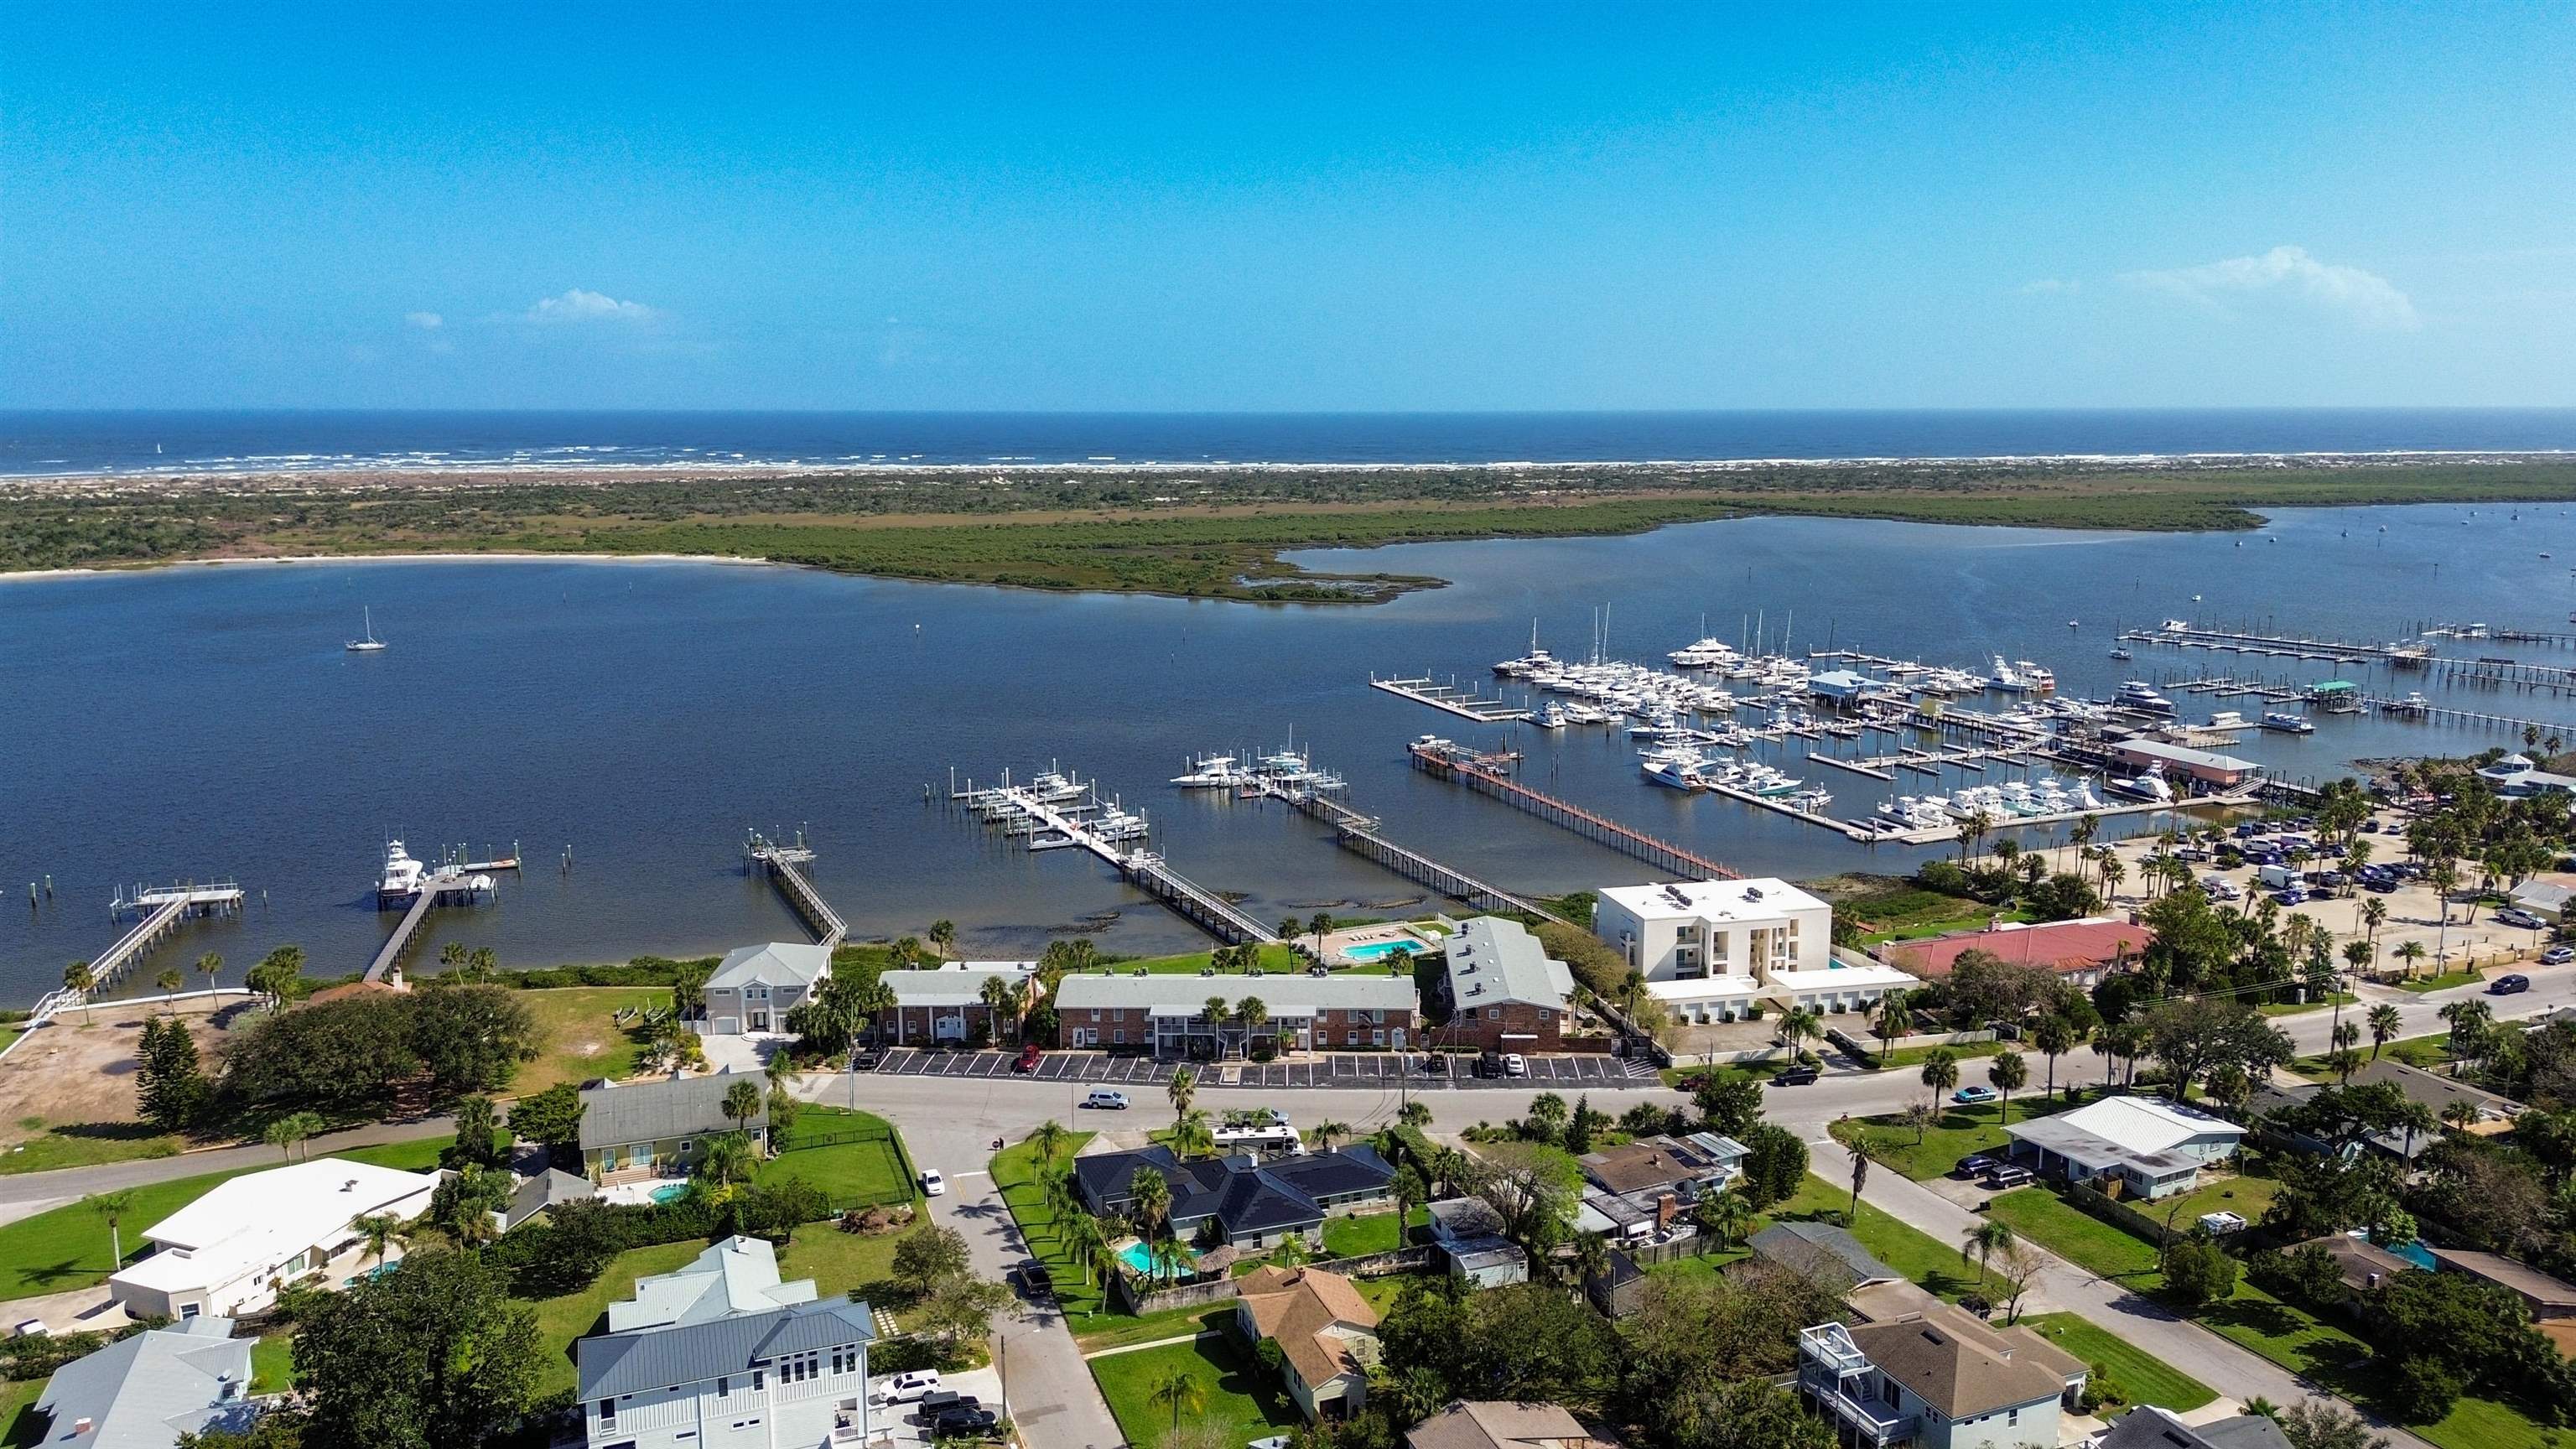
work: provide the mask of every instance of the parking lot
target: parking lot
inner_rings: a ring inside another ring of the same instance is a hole
[[[1650,1063],[1590,1054],[1525,1057],[1527,1075],[1519,1078],[1473,1076],[1473,1058],[1454,1058],[1455,1075],[1422,1071],[1422,1056],[1390,1053],[1326,1053],[1267,1063],[1234,1062],[1186,1064],[1197,1080],[1206,1085],[1287,1089],[1344,1088],[1382,1089],[1395,1084],[1410,1069],[1414,1088],[1453,1086],[1464,1088],[1551,1086],[1610,1089],[1659,1084],[1658,1074]],[[1048,1051],[1028,1074],[1015,1073],[1016,1053],[993,1050],[928,1050],[894,1047],[886,1052],[874,1070],[889,1075],[970,1078],[1023,1077],[1038,1081],[1126,1086],[1157,1086],[1167,1082],[1178,1063],[1089,1051]]]

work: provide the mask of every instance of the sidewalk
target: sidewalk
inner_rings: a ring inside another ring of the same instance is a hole
[[[2285,1406],[2309,1398],[2342,1401],[2278,1365],[2184,1318],[2115,1282],[2097,1277],[2031,1243],[2044,1265],[2021,1312],[2071,1311],[2238,1403],[2259,1396]],[[1957,1245],[1982,1218],[1890,1169],[1874,1167],[1862,1194],[1865,1200],[1943,1244]],[[1839,1144],[1823,1136],[1809,1142],[1814,1171],[1827,1181],[1849,1184],[1852,1160]],[[2364,1411],[2364,1417],[2397,1449],[2432,1449],[2423,1440]]]

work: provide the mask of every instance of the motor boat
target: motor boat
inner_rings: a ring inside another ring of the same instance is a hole
[[[2007,693],[2022,693],[2030,688],[2029,680],[1999,654],[1992,656],[1990,670],[1983,686],[1990,690]]]
[[[1699,788],[1702,783],[1700,774],[1701,760],[1695,751],[1675,749],[1650,754],[1641,760],[1641,770],[1647,780],[1656,784],[1687,791]]]
[[[2292,712],[2267,712],[2262,716],[2261,725],[2264,730],[2303,735],[2314,733],[2314,724],[2303,715]]]
[[[2139,775],[2126,779],[2115,778],[2108,781],[2107,788],[2114,793],[2131,798],[2157,803],[2171,802],[2176,796],[2164,776],[2161,762],[2151,762]]]
[[[2145,681],[2131,680],[2122,684],[2112,703],[2116,707],[2149,714],[2169,716],[2175,714],[2175,707],[2169,700]]]
[[[2133,651],[2125,645],[2113,647],[2109,652],[2109,657],[2116,661],[2131,661],[2134,657]]]
[[[1185,789],[1208,788],[1230,788],[1245,782],[1250,776],[1231,755],[1202,756],[1195,760],[1189,772],[1172,778],[1169,783]]]
[[[419,893],[429,873],[427,866],[409,855],[402,841],[397,839],[388,841],[377,893],[379,908],[409,901]]]
[[[1530,723],[1536,728],[1553,731],[1564,728],[1570,721],[1565,707],[1552,699],[1530,715]]]

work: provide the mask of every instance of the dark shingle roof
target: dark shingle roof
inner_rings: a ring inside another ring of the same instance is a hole
[[[2100,1441],[2100,1449],[2290,1449],[2287,1437],[2274,1421],[2259,1415],[2240,1415],[2193,1427],[2159,1408],[2141,1407],[2117,1421]]]
[[[1179,1161],[1167,1148],[1157,1146],[1075,1159],[1076,1178],[1089,1202],[1104,1206],[1126,1201],[1135,1172],[1144,1167],[1160,1172],[1172,1188],[1170,1218],[1183,1225],[1214,1216],[1230,1235],[1265,1234],[1289,1227],[1319,1223],[1325,1215],[1317,1198],[1382,1190],[1395,1175],[1380,1156],[1366,1146],[1260,1164],[1244,1156]]]
[[[759,1085],[758,1077],[727,1072],[706,1076],[596,1088],[580,1093],[583,1109],[578,1143],[582,1150],[729,1131],[736,1125],[723,1111],[723,1100],[733,1084],[747,1082]],[[766,1101],[750,1121],[750,1127],[766,1127]]]
[[[687,1326],[587,1337],[577,1343],[579,1398],[586,1400],[701,1382],[722,1375],[747,1373],[753,1364],[785,1355],[871,1341],[877,1336],[868,1304],[834,1298]]]
[[[1748,1244],[1758,1256],[1811,1278],[1831,1278],[1838,1291],[1899,1279],[1905,1276],[1869,1253],[1854,1235],[1839,1226],[1794,1220],[1776,1224],[1753,1235]]]

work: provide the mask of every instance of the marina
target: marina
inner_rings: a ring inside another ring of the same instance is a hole
[[[362,977],[369,982],[384,981],[411,947],[431,910],[444,904],[489,902],[497,897],[496,873],[519,871],[518,853],[490,861],[467,861],[459,851],[432,867],[411,857],[399,839],[387,843],[384,867],[376,889],[377,908],[403,910],[391,934],[382,942]]]
[[[1583,808],[1518,784],[1498,772],[1509,765],[1509,757],[1467,751],[1445,740],[1426,736],[1408,748],[1415,767],[1436,777],[1453,781],[1667,871],[1700,879],[1740,879],[1740,873],[1723,864],[1640,832]]]
[[[2168,619],[2154,629],[2135,629],[2119,635],[2123,641],[2186,649],[2203,649],[2335,663],[2376,663],[2399,669],[2422,669],[2436,656],[2429,646],[2399,642],[2363,644],[2331,639],[2201,627],[2181,619]]]
[[[961,786],[952,783],[951,799],[1004,833],[1023,837],[1030,852],[1076,847],[1110,865],[1127,881],[1226,944],[1279,944],[1281,937],[1232,902],[1179,874],[1159,854],[1140,844],[1130,849],[1125,842],[1145,839],[1150,832],[1145,817],[1099,801],[1096,785],[1080,785],[1072,775],[1048,770],[1024,785],[1009,784],[979,789],[970,780]]]
[[[1454,683],[1442,685],[1426,676],[1410,678],[1369,679],[1372,687],[1479,723],[1496,723],[1526,719],[1530,715],[1524,708],[1498,700],[1480,698],[1473,689],[1460,690]]]

